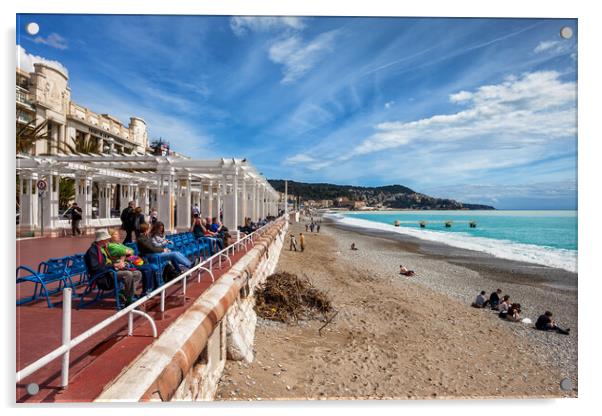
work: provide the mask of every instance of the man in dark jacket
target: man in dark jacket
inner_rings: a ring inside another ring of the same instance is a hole
[[[82,210],[75,201],[72,205],[71,210],[71,222],[72,234],[73,236],[82,234],[79,225],[82,218]]]
[[[120,218],[122,223],[122,227],[126,232],[126,236],[123,244],[125,244],[133,242],[132,235],[135,230],[135,215],[134,211],[135,203],[134,201],[130,201],[128,205],[122,212]]]
[[[537,320],[535,325],[536,329],[546,331],[550,331],[552,330],[562,334],[568,335],[570,330],[570,329],[563,330],[556,325],[555,321],[551,319],[553,315],[551,311],[546,311],[543,315],[539,316],[538,320]]]
[[[91,277],[99,277],[107,274],[114,270],[117,270],[117,277],[119,281],[123,282],[124,286],[125,304],[126,306],[132,303],[136,287],[142,276],[140,271],[136,270],[127,270],[125,263],[121,262],[117,263],[113,263],[110,259],[107,249],[107,245],[110,240],[110,236],[106,230],[97,230],[95,240],[85,254],[84,259]],[[108,276],[111,277],[110,273]]]

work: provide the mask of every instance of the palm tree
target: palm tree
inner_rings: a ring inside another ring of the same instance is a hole
[[[16,134],[16,149],[17,153],[27,153],[31,152],[32,148],[38,141],[43,140],[48,141],[50,137],[48,133],[48,120],[44,120],[41,124],[35,126],[35,119],[33,119],[24,125],[17,123]]]
[[[61,177],[59,181],[59,207],[60,211],[65,210],[69,207],[69,203],[75,198],[75,183],[74,179],[65,177]]]
[[[87,138],[89,139],[76,140],[74,146],[70,143],[63,143],[61,147],[61,145],[55,146],[58,150],[67,153],[95,154],[101,153],[99,142],[91,137]]]

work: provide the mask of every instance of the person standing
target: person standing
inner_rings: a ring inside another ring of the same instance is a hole
[[[146,223],[144,213],[143,215],[142,208],[140,207],[136,207],[133,214],[134,220],[134,230],[136,237],[137,240],[140,235],[140,226],[145,223]]]
[[[122,227],[126,232],[126,236],[123,243],[125,244],[133,242],[132,234],[135,230],[134,221],[135,221],[134,214],[135,201],[130,201],[127,206],[122,212],[120,218],[122,223]]]
[[[320,224],[318,223],[317,222],[316,227],[317,233],[321,232],[320,231]]]
[[[291,234],[290,237],[290,242],[289,251],[292,251],[294,247],[294,251],[297,251],[297,243],[294,234]]]
[[[80,235],[81,235],[80,222],[82,218],[82,210],[75,201],[72,205],[71,210],[71,222],[72,234],[73,236]]]
[[[305,239],[303,233],[299,233],[299,237],[300,249],[302,253],[304,250],[305,244]]]
[[[152,209],[149,216],[150,218],[150,223],[151,225],[155,224],[158,220],[158,213],[156,208],[152,208]]]
[[[306,232],[308,232],[309,224],[308,225],[306,222],[305,227]]]

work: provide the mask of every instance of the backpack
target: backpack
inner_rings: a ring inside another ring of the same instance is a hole
[[[105,274],[96,279],[95,282],[99,289],[104,290],[113,290],[115,287],[114,280],[112,274],[113,273],[105,273]]]
[[[163,278],[164,282],[168,282],[174,279],[179,276],[180,273],[178,271],[171,263],[167,263],[166,267],[164,269],[163,274]]]

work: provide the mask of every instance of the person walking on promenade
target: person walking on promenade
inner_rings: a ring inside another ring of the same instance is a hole
[[[320,231],[320,224],[318,224],[320,223],[316,224],[316,229],[318,234]]]
[[[309,224],[305,224],[305,228],[306,232],[308,232]]]
[[[314,232],[315,224],[314,225],[313,220],[310,225],[310,231],[313,233]]]
[[[75,201],[72,205],[71,210],[71,221],[72,235],[74,236],[83,234],[82,233],[79,225],[82,218],[82,210]]]
[[[134,221],[135,221],[134,214],[135,201],[130,201],[125,209],[121,213],[120,217],[122,224],[122,229],[126,231],[126,236],[123,243],[125,244],[133,242],[132,234],[135,230]]]
[[[95,232],[95,240],[87,251],[84,256],[84,260],[91,276],[102,278],[114,269],[117,273],[117,279],[124,284],[124,293],[125,307],[132,303],[134,298],[136,287],[142,276],[141,272],[137,270],[126,270],[126,264],[121,260],[115,264],[111,260],[107,247],[111,237],[105,228]]]
[[[297,243],[294,234],[291,234],[290,237],[290,242],[289,251],[292,251],[294,247],[294,251],[297,251]]]
[[[299,233],[299,237],[300,249],[302,253],[304,250],[305,244],[305,238],[303,234],[304,233]]]

